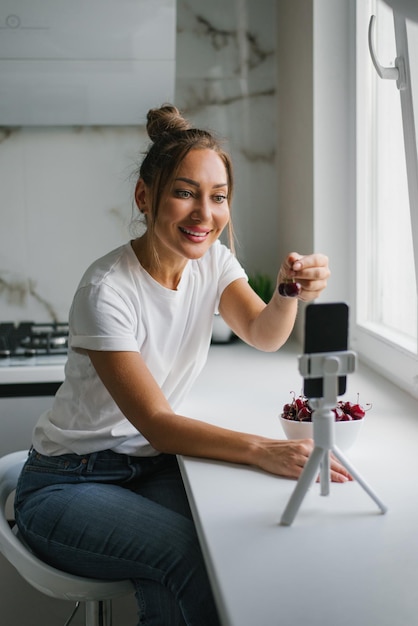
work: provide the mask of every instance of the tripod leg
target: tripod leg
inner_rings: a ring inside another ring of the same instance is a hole
[[[291,525],[296,514],[308,489],[316,476],[324,453],[328,454],[328,451],[315,446],[298,480],[295,488],[282,515],[280,522],[281,525]]]
[[[333,446],[332,451],[335,456],[357,481],[370,497],[373,499],[380,509],[382,513],[386,513],[387,508],[378,497],[371,488],[346,458],[337,446]]]
[[[320,494],[324,496],[329,495],[330,491],[330,463],[329,452],[328,450],[324,450],[323,458],[321,462],[320,473]]]

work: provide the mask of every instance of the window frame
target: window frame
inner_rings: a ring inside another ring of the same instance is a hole
[[[357,316],[358,297],[368,297],[356,280],[354,281],[355,287],[350,298],[354,304],[355,315],[351,326],[351,346],[358,354],[360,359],[375,370],[415,397],[418,397],[418,359],[416,347],[401,345],[395,336],[383,336],[371,326],[360,323]],[[366,229],[361,230],[357,214],[358,207],[363,206],[369,199],[364,197],[367,188],[362,177],[371,174],[361,169],[358,157],[359,146],[357,140],[358,136],[367,136],[369,130],[363,116],[357,114],[362,105],[361,94],[358,85],[357,67],[359,67],[358,50],[361,45],[361,55],[365,54],[367,42],[357,40],[358,27],[360,20],[364,20],[364,0],[355,0],[355,7],[356,17],[355,21],[356,49],[356,60],[354,67],[356,89],[353,98],[353,105],[356,111],[355,128],[356,146],[354,151],[355,157],[355,185],[356,189],[355,208],[355,244],[358,252],[359,247],[367,245],[368,237],[367,228],[372,228],[372,222],[366,225]],[[413,227],[415,262],[417,268],[418,254],[418,193],[414,196],[414,189],[411,194],[411,182],[409,179],[410,206]],[[412,110],[407,101],[411,94],[402,93],[402,107],[404,132],[409,133],[415,117],[411,114]],[[402,18],[398,17],[394,19],[397,26],[397,55],[404,54],[408,42],[403,42],[403,51],[398,46],[399,33],[402,29]],[[359,276],[357,262],[358,256],[356,252],[356,264],[355,277]],[[412,167],[417,174],[418,169],[413,162]],[[400,298],[401,303],[408,305],[404,298]],[[411,146],[407,147],[410,157],[411,151]],[[411,166],[408,170],[408,180],[410,175]],[[412,188],[416,181],[412,178]],[[416,78],[418,84],[418,70]]]

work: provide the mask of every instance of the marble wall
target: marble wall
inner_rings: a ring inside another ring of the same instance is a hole
[[[73,292],[83,271],[92,260],[129,238],[128,226],[132,215],[133,175],[147,143],[144,127],[100,127],[0,128],[0,320],[66,320]],[[236,173],[236,191],[233,207],[234,223],[238,241],[237,254],[249,272],[262,271],[275,276],[279,257],[277,247],[278,218],[275,155],[276,133],[276,4],[274,0],[211,0],[179,0],[177,7],[176,103],[188,117],[198,125],[211,128],[226,139],[234,160]]]

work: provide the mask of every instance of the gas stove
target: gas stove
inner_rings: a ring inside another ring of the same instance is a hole
[[[16,323],[10,322],[0,323],[0,397],[5,397],[25,395],[53,395],[61,383],[64,377],[64,366],[66,361],[68,348],[68,324],[55,322],[41,323],[29,322]]]
[[[68,349],[68,324],[55,322],[47,323],[22,322],[17,325],[11,322],[0,323],[0,358],[15,357],[29,357],[41,355],[48,355],[66,354]]]

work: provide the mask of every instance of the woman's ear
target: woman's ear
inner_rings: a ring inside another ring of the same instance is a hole
[[[140,212],[145,214],[149,212],[148,199],[149,196],[147,188],[142,178],[139,178],[135,190],[135,201]]]

